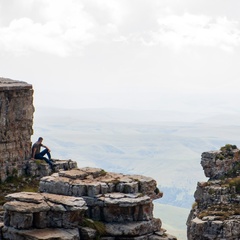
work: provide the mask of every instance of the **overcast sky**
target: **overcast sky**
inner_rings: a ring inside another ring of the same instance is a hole
[[[116,108],[185,110],[211,108],[238,110],[240,83],[240,17],[239,13],[240,5],[239,0],[111,0],[0,0],[0,76],[24,81],[33,84],[35,92],[34,99],[36,107],[41,106],[50,106],[70,108]]]

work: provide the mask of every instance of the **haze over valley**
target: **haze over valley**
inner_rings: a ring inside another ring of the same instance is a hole
[[[156,204],[166,204],[170,212],[164,223],[171,222],[172,214],[177,214],[173,209],[171,213],[171,206],[175,206],[183,209],[179,217],[183,224],[180,231],[184,232],[183,226],[194,201],[193,196],[198,181],[206,181],[200,162],[202,152],[212,150],[216,150],[228,143],[240,145],[238,137],[240,133],[240,124],[238,124],[240,117],[237,113],[228,115],[218,115],[203,119],[196,120],[196,115],[189,114],[188,122],[185,122],[179,112],[151,111],[139,111],[108,109],[84,109],[80,110],[39,108],[35,113],[34,128],[34,135],[31,141],[35,141],[41,135],[44,139],[44,143],[51,148],[53,157],[61,159],[71,159],[77,161],[79,167],[84,167],[89,166],[102,168],[107,171],[120,172],[126,174],[140,174],[154,178],[157,182],[160,190],[164,193],[163,198],[156,201]],[[226,124],[226,119],[233,123],[232,125]]]

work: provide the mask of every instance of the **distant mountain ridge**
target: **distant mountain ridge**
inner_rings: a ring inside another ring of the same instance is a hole
[[[35,113],[34,122],[34,132],[33,141],[39,136],[43,135],[55,154],[59,155],[59,158],[74,158],[79,162],[79,166],[84,166],[88,165],[98,167],[114,171],[120,171],[128,173],[133,173],[137,172],[149,175],[157,179],[159,186],[166,188],[176,187],[185,191],[193,195],[197,181],[201,179],[205,179],[201,166],[199,165],[201,153],[207,149],[216,150],[221,146],[229,142],[235,142],[239,145],[238,130],[240,135],[240,129],[233,126],[220,125],[220,120],[213,125],[199,123],[195,121],[191,122],[178,122],[176,118],[172,119],[172,122],[167,122],[157,121],[157,117],[151,124],[145,121],[145,111],[138,111],[111,109],[85,109],[81,110],[45,109],[40,109]],[[134,115],[137,111],[139,120],[145,123],[134,122],[129,115],[130,111]],[[68,147],[69,152],[66,152],[64,146]],[[117,162],[113,160],[117,158]]]

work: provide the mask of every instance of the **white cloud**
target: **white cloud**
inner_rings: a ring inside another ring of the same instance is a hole
[[[48,52],[62,56],[66,55],[67,47],[61,39],[62,32],[58,25],[52,23],[42,24],[38,23],[34,23],[31,19],[26,18],[22,18],[17,20],[13,20],[9,26],[5,28],[0,29],[0,35],[1,51],[13,52],[15,54],[26,54],[33,50],[42,52]]]
[[[129,13],[129,9],[127,6],[126,2],[123,0],[119,1],[113,0],[109,1],[109,0],[83,0],[85,4],[85,6],[91,8],[91,13],[101,22],[106,22],[118,25],[122,24],[125,19],[127,14]]]
[[[194,15],[187,13],[181,16],[175,15],[171,15],[164,17],[158,18],[159,29],[157,32],[153,32],[150,34],[152,38],[151,40],[144,43],[151,44],[162,44],[179,49],[185,46],[203,46],[218,47],[224,50],[229,51],[240,44],[240,35],[239,22],[232,20],[230,20],[226,17],[219,17],[215,18],[203,15]]]
[[[131,2],[124,0],[78,0],[28,0],[26,4],[19,5],[19,9],[18,16],[15,18],[13,14],[8,14],[8,24],[4,26],[0,26],[0,52],[10,52],[16,54],[24,54],[35,52],[50,53],[59,56],[67,56],[71,54],[81,54],[84,47],[94,42],[110,42],[114,41],[120,44],[141,42],[144,46],[149,45],[165,45],[175,49],[180,49],[185,46],[204,46],[217,47],[227,51],[232,51],[235,47],[239,46],[240,38],[239,22],[230,19],[226,17],[212,17],[205,15],[195,15],[187,13],[181,15],[177,15],[166,6],[159,12],[158,0],[150,3],[149,11],[145,11],[146,2],[140,1]]]
[[[81,54],[83,47],[95,41],[110,41],[114,39],[118,39],[118,24],[121,24],[125,10],[123,6],[120,2],[103,0],[95,1],[90,0],[86,1],[64,0],[40,0],[28,0],[28,4],[21,5],[19,11],[25,15],[18,14],[18,18],[12,18],[7,26],[0,26],[0,49],[2,52],[11,52],[15,54],[25,54],[36,51],[38,52],[49,53],[60,56],[66,56],[72,54]],[[36,7],[36,3],[39,10],[36,18],[31,11],[36,11]]]
[[[32,51],[36,51],[54,54],[61,56],[65,56],[89,43],[94,40],[94,36],[91,32],[91,29],[94,28],[95,24],[93,20],[87,13],[85,13],[81,4],[73,2],[69,5],[67,1],[60,0],[58,1],[47,1],[49,2],[42,11],[43,20],[37,22],[28,17],[24,17],[12,20],[8,26],[0,28],[0,49],[4,52],[12,52],[16,54],[25,54]]]

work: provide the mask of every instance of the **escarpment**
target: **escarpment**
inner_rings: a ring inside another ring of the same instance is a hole
[[[29,176],[40,179],[39,192],[17,192],[6,195],[6,202],[3,206],[3,212],[0,216],[0,239],[11,240],[51,240],[55,239],[68,240],[167,240],[177,240],[174,236],[169,235],[162,227],[162,220],[153,217],[153,200],[162,197],[162,193],[160,192],[154,179],[140,175],[129,175],[118,173],[111,173],[98,168],[78,168],[76,161],[68,160],[54,160],[53,170],[44,161],[30,159],[32,127],[33,121],[33,91],[32,86],[26,83],[0,78],[0,154],[1,181],[5,181],[9,177]]]
[[[187,223],[187,232],[189,240],[207,240],[213,239],[235,240],[240,239],[240,150],[234,145],[227,144],[218,151],[203,152],[202,157],[201,164],[204,170],[206,177],[209,177],[209,181],[205,182],[199,182],[194,196],[196,201],[190,213]]]

